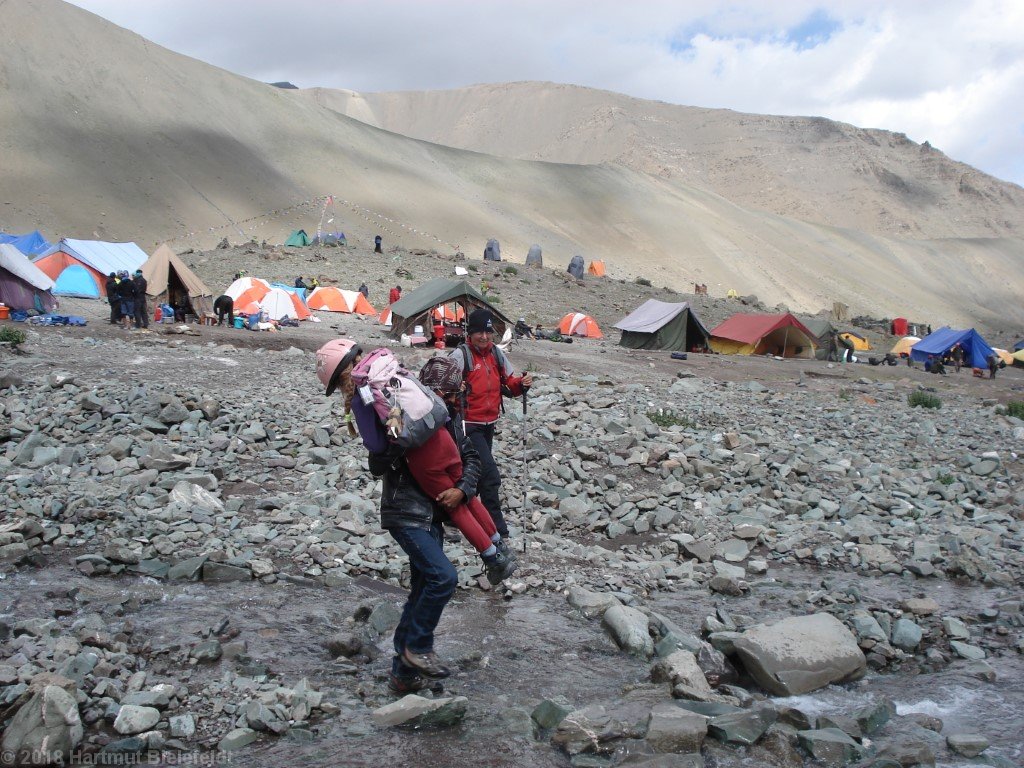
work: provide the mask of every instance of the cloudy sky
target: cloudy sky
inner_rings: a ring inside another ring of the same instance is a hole
[[[823,116],[861,126],[899,131],[998,177],[1024,185],[1024,2],[1017,0],[836,0],[824,4],[807,0],[635,0],[288,0],[73,0],[78,5],[171,49],[264,82],[287,80],[301,87],[321,86],[366,91],[445,89],[478,83],[538,80],[584,85],[667,102],[756,113]]]

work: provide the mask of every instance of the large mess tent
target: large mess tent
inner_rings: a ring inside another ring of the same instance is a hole
[[[707,349],[709,341],[709,332],[688,302],[671,303],[650,299],[613,326],[621,331],[620,346],[634,349],[684,351],[697,351]]]
[[[19,250],[12,244],[0,244],[0,303],[13,310],[35,310],[42,314],[52,311],[58,305],[51,292],[55,284],[52,279],[40,270]]]
[[[967,329],[954,329],[947,327],[941,327],[915,344],[910,353],[912,360],[917,361],[925,361],[931,356],[944,357],[956,344],[960,344],[964,351],[964,364],[970,367],[986,367],[987,359],[993,352],[993,348],[973,328]]]
[[[158,304],[168,303],[173,306],[185,304],[191,305],[192,313],[200,317],[213,311],[213,294],[203,282],[171,249],[168,245],[164,244],[157,248],[141,268],[147,283],[147,295]]]
[[[8,234],[0,232],[0,244],[10,244],[23,254],[30,257],[34,257],[42,254],[52,247],[52,246],[42,235],[37,229],[35,231],[21,235]]]
[[[816,343],[815,335],[791,313],[777,314],[735,314],[711,331],[711,346],[714,351],[726,354],[756,355],[767,354],[788,358],[814,358]]]
[[[411,334],[417,324],[423,327],[429,326],[434,308],[442,305],[455,304],[467,315],[475,309],[480,308],[488,309],[493,315],[496,334],[501,337],[507,327],[511,327],[511,321],[495,307],[489,303],[481,293],[466,282],[440,278],[436,278],[407,293],[391,306],[391,335],[395,338],[400,338],[404,334]]]
[[[134,242],[118,243],[69,239],[63,239],[33,260],[36,266],[55,281],[54,294],[98,299],[106,296],[105,282],[110,272],[128,271],[132,275],[149,257]]]

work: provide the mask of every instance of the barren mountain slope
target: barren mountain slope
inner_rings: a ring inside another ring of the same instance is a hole
[[[1024,236],[1024,189],[952,160],[927,144],[919,145],[895,132],[862,129],[822,118],[757,115],[666,104],[578,86],[527,82],[476,86],[448,91],[379,93],[310,89],[306,95],[343,113],[404,135],[499,156],[571,163],[617,162],[627,167],[706,188],[735,203],[809,221],[877,233],[921,238]]]
[[[7,0],[0,7],[0,141],[3,169],[0,175],[0,229],[14,232],[39,227],[47,236],[137,240],[145,249],[166,238],[177,248],[212,245],[224,235],[280,242],[293,227],[316,228],[319,197],[332,193],[339,201],[336,223],[357,244],[384,230],[388,244],[479,254],[487,237],[499,237],[509,258],[521,261],[530,242],[543,244],[547,265],[565,264],[574,253],[606,260],[612,278],[644,277],[687,291],[692,281],[705,282],[719,296],[730,288],[811,312],[843,300],[856,312],[966,322],[979,315],[994,321],[1024,320],[1021,240],[1012,238],[923,242],[889,238],[820,226],[745,207],[678,178],[647,174],[619,164],[575,165],[499,158],[406,138],[341,115],[298,91],[273,88],[162,49],[136,35],[58,0]],[[360,264],[351,260],[341,269],[357,275]]]

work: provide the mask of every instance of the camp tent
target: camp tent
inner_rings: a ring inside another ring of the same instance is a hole
[[[459,322],[465,319],[465,312],[463,308],[457,304],[448,304],[440,306],[434,307],[431,313],[431,316],[434,322]],[[379,314],[378,319],[379,323],[388,326],[392,326],[391,309],[389,305]]]
[[[1024,339],[1018,341],[1013,347],[1014,352],[1015,351],[1019,351],[1023,349],[1024,349]]]
[[[584,275],[584,258],[578,254],[573,256],[568,265],[567,272],[577,279],[582,279]]]
[[[315,236],[311,242],[312,245],[343,245],[347,244],[346,235],[342,232],[326,232],[316,236]]]
[[[651,298],[613,326],[622,331],[619,346],[635,349],[683,351],[695,351],[707,349],[710,334],[689,303],[666,303]]]
[[[429,326],[433,308],[443,305],[455,304],[466,314],[477,308],[486,308],[493,314],[496,333],[500,336],[512,322],[495,307],[489,303],[481,293],[466,282],[437,278],[426,283],[418,288],[403,295],[400,300],[391,305],[392,330],[391,335],[395,338],[400,338],[402,334],[410,334],[416,325]]]
[[[1007,365],[1012,365],[1014,362],[1014,358],[1012,354],[1008,351],[1004,349],[998,348],[993,347],[993,351],[999,358],[1003,362]]]
[[[39,255],[45,252],[52,247],[50,243],[48,243],[38,230],[22,235],[16,235],[0,233],[0,244],[10,244],[25,256],[34,257]]]
[[[816,346],[814,334],[791,313],[777,314],[735,314],[711,331],[711,346],[716,352],[741,355],[770,354],[782,357],[813,358]]]
[[[543,263],[542,250],[539,244],[532,244],[526,257],[525,265],[529,267],[542,267]]]
[[[340,289],[332,286],[315,288],[305,302],[310,309],[316,310],[367,315],[376,314],[376,310],[372,307],[364,295],[358,291]]]
[[[582,313],[574,312],[570,312],[563,317],[558,326],[559,333],[566,335],[572,335],[581,337],[596,338],[603,338],[603,335],[596,321],[591,317]]]
[[[500,244],[497,239],[492,238],[488,240],[483,253],[483,259],[486,261],[501,261]]]
[[[856,351],[867,351],[872,349],[872,346],[866,338],[858,334],[851,331],[841,332],[839,336],[852,344],[852,348]]]
[[[170,303],[173,307],[185,302],[191,305],[193,314],[199,317],[212,312],[213,295],[211,291],[194,272],[185,265],[178,255],[174,253],[168,245],[162,244],[141,267],[143,275],[147,282],[147,296],[157,304]]]
[[[99,299],[106,296],[105,283],[109,272],[126,271],[133,274],[149,257],[134,243],[114,243],[68,239],[64,239],[33,260],[36,266],[56,282],[56,286],[52,292],[56,295],[68,295]],[[60,280],[61,273],[73,266],[82,267],[90,277],[88,281],[79,269],[73,270],[64,280]]]
[[[0,244],[0,303],[14,310],[35,310],[41,313],[53,311],[57,303],[52,294],[54,282],[28,259],[25,255],[12,244]]]
[[[290,236],[285,241],[284,245],[292,247],[302,247],[310,245],[311,241],[304,229],[300,229],[292,232]]]
[[[1024,348],[1013,353],[1012,357],[1018,366],[1024,366]]]
[[[890,351],[893,354],[900,356],[909,355],[911,350],[921,339],[915,336],[904,336],[896,342],[896,343]]]
[[[258,302],[258,309],[266,315],[270,320],[280,320],[286,316],[296,320],[304,320],[311,316],[311,312],[297,295],[278,288],[273,288]],[[236,309],[237,313],[252,314],[251,305]]]
[[[991,346],[973,329],[954,329],[947,327],[942,327],[922,339],[911,349],[911,358],[915,361],[925,361],[932,355],[943,357],[958,342],[964,350],[964,364],[970,367],[985,367],[987,358],[993,351]]]
[[[587,271],[591,276],[604,277],[606,273],[604,262],[601,260],[592,260],[589,265]]]
[[[240,312],[242,307],[252,304],[258,304],[271,289],[271,285],[268,281],[258,278],[244,277],[235,280],[223,293],[232,298],[236,314]]]
[[[815,337],[816,347],[815,358],[821,360],[838,360],[836,353],[836,329],[828,318],[820,315],[810,316],[797,315],[798,318]]]

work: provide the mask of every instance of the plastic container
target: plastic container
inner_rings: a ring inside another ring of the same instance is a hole
[[[10,308],[5,305],[0,305],[0,320],[5,320],[9,319],[10,312]]]
[[[159,323],[162,321],[163,313],[162,307],[159,305],[155,308],[154,317],[154,322]]]
[[[235,329],[240,329],[244,328],[245,322],[242,317],[235,317],[233,323]]]

